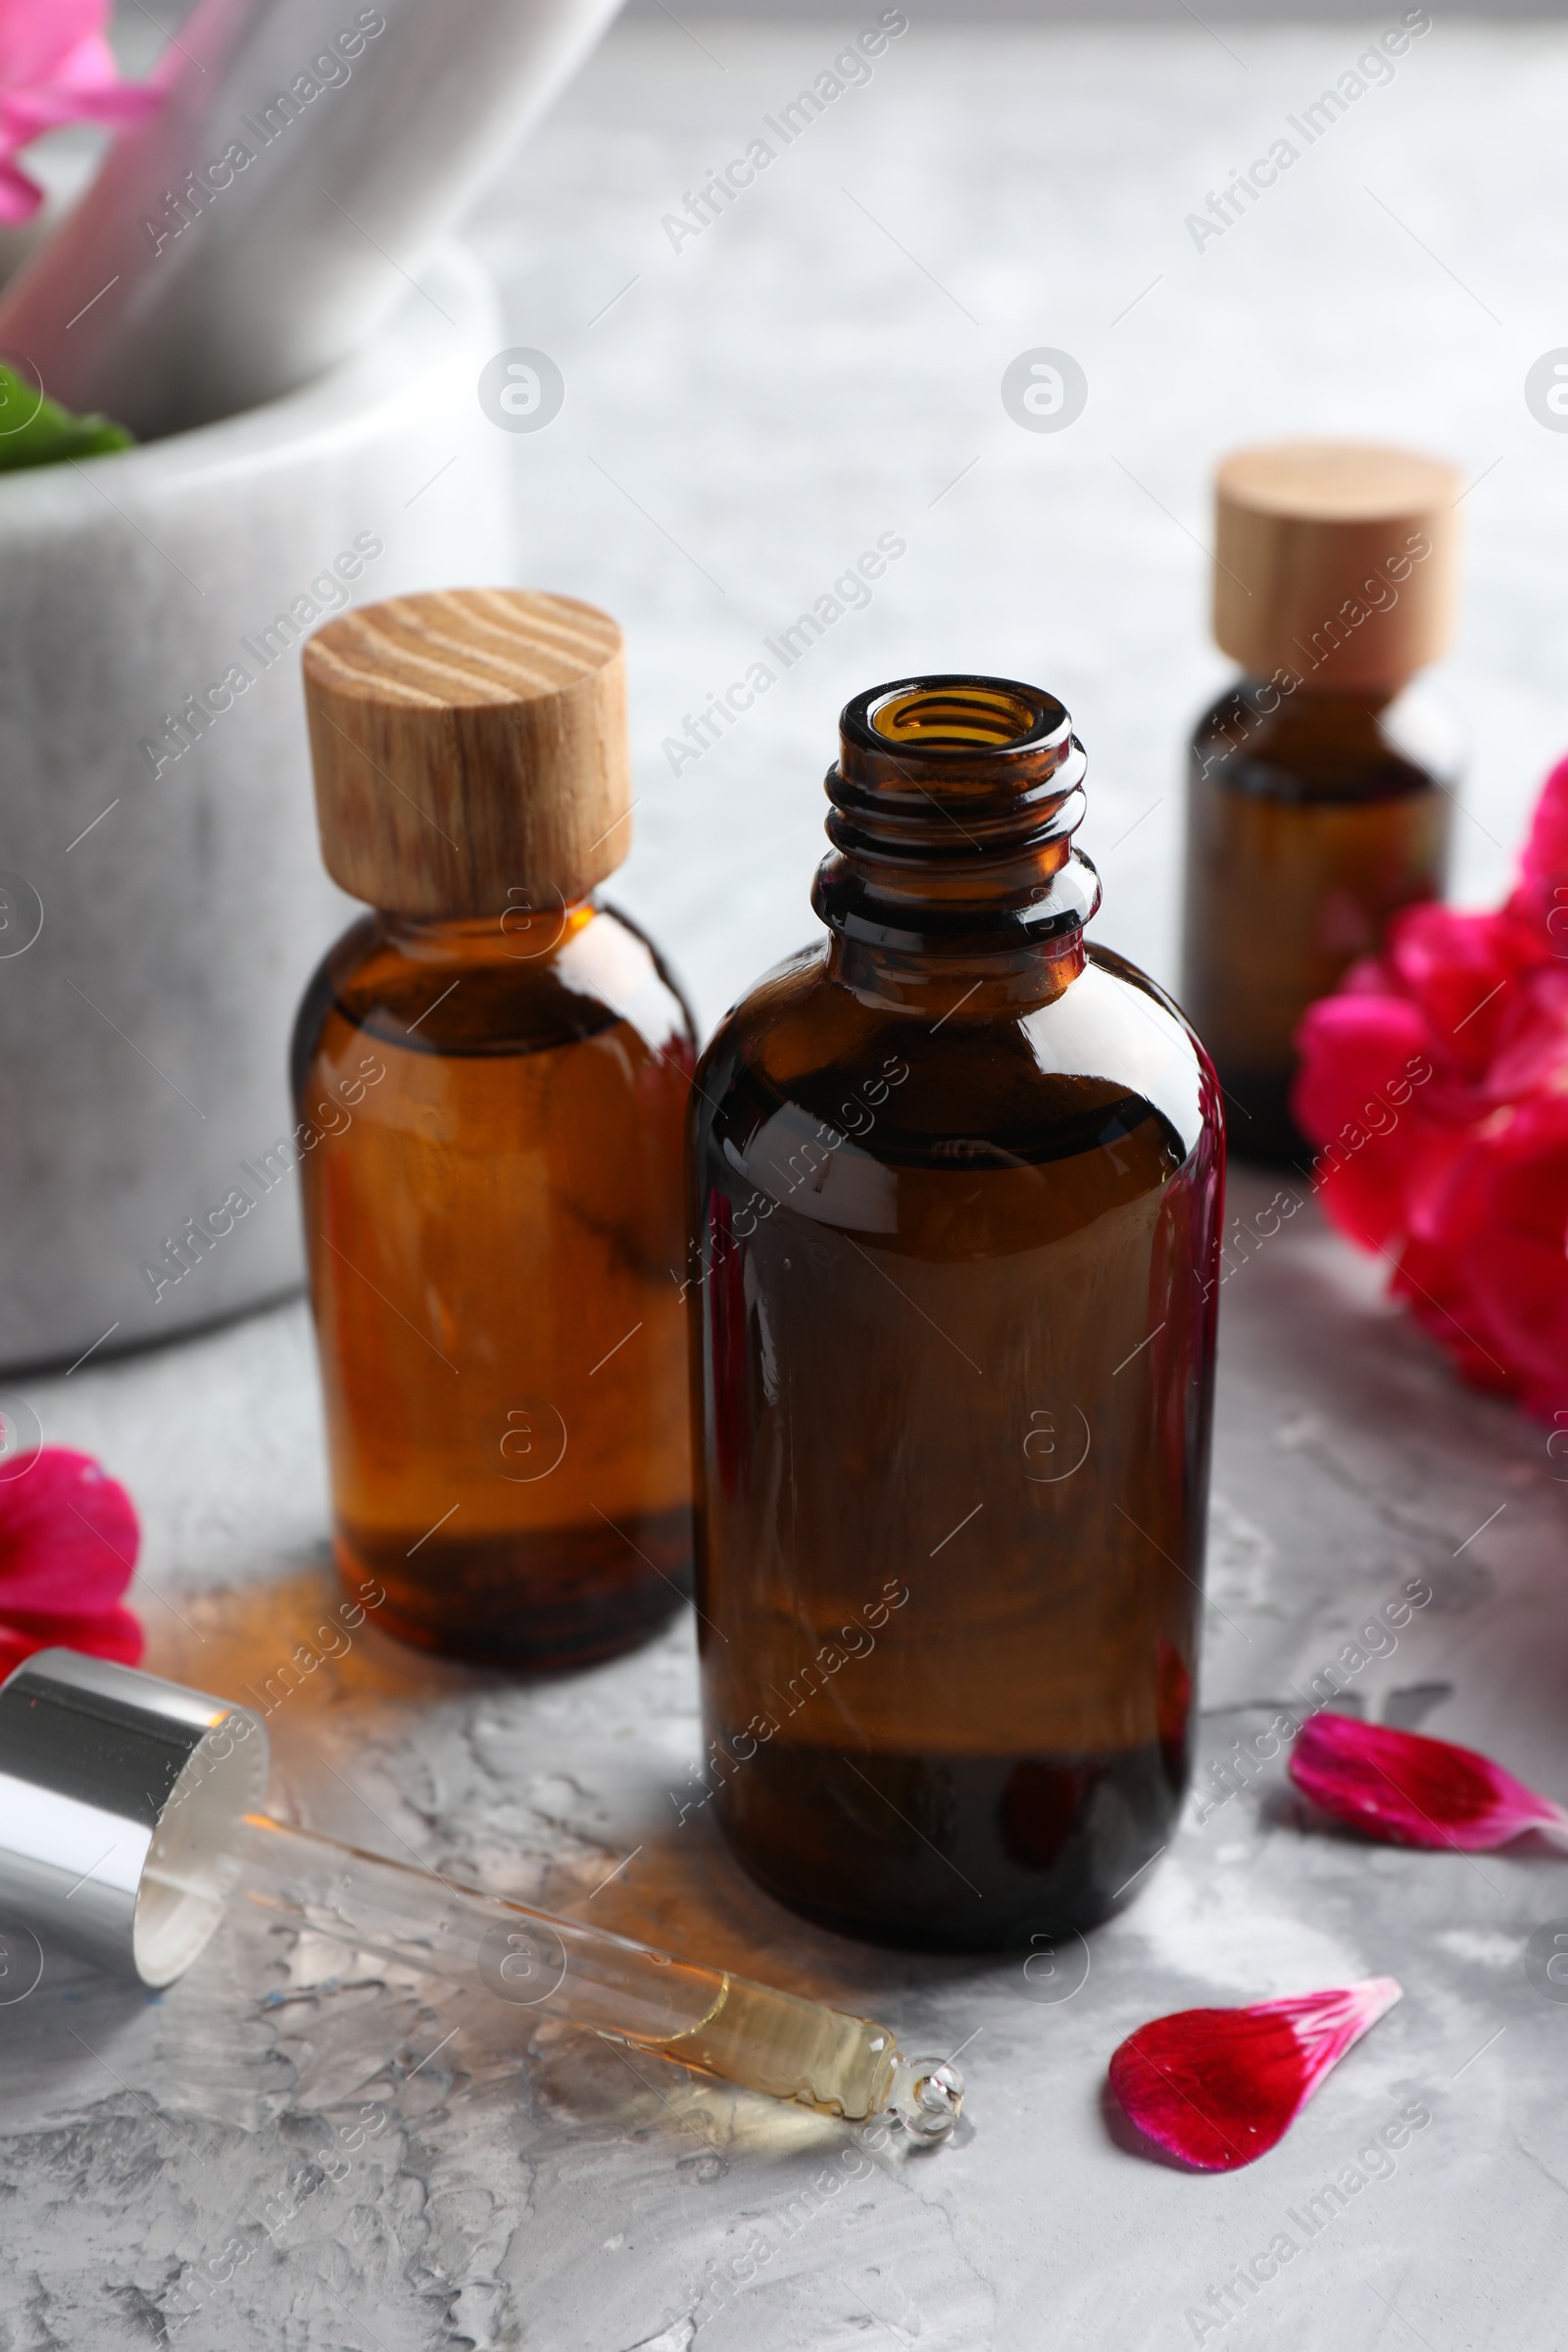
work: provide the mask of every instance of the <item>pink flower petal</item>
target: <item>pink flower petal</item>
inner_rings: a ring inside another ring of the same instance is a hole
[[[1464,1378],[1481,1389],[1509,1396],[1519,1394],[1518,1378],[1494,1350],[1483,1345],[1470,1322],[1471,1306],[1460,1266],[1443,1250],[1429,1248],[1417,1237],[1410,1238],[1400,1252],[1390,1286],[1390,1295],[1407,1307],[1412,1319],[1446,1349]]]
[[[140,1540],[139,1523],[127,1493],[90,1456],[64,1448],[44,1447],[25,1465],[21,1457],[8,1466],[15,1474],[0,1480],[0,1668],[7,1670],[35,1649],[57,1644],[133,1664],[141,1656],[142,1633],[135,1616],[118,1604],[134,1572]]]
[[[1340,1228],[1364,1247],[1380,1249],[1398,1232],[1407,1186],[1428,1147],[1430,1128],[1422,1093],[1409,1076],[1412,1067],[1432,1069],[1431,1041],[1424,1017],[1413,1004],[1393,996],[1363,992],[1323,1000],[1310,1006],[1295,1034],[1300,1064],[1292,1098],[1293,1114],[1303,1133],[1320,1145],[1336,1147],[1325,1155],[1318,1177],[1323,1208]]]
[[[145,85],[118,84],[79,89],[68,84],[48,84],[24,92],[0,92],[0,138],[7,147],[18,148],[44,132],[80,121],[92,121],[119,127],[137,121],[162,101],[162,93]]]
[[[1308,1008],[1298,1027],[1295,1041],[1303,1065],[1298,1083],[1298,1107],[1315,1131],[1332,1136],[1344,1122],[1362,1116],[1367,1102],[1403,1074],[1409,1061],[1427,1053],[1430,1042],[1427,1022],[1417,1005],[1396,995],[1363,990],[1318,1001]]]
[[[1495,1050],[1484,1081],[1490,1102],[1509,1102],[1537,1090],[1559,1091],[1568,1080],[1568,959],[1523,975],[1511,993],[1509,1016],[1499,1024]],[[1568,925],[1567,906],[1563,917]]]
[[[1152,2142],[1197,2170],[1230,2171],[1250,2163],[1276,2145],[1332,2067],[1402,1994],[1393,1978],[1378,1978],[1343,1987],[1234,2009],[1194,2009],[1158,2019],[1139,2029],[1119,2045],[1108,2064],[1111,2087],[1130,2120]]]
[[[1460,911],[1440,903],[1424,903],[1402,910],[1390,921],[1385,960],[1391,981],[1422,1008],[1445,1058],[1468,1076],[1485,1068],[1494,1032],[1508,1009],[1510,988],[1520,973],[1544,960],[1542,954],[1504,911]]]
[[[1292,1781],[1322,1810],[1377,1838],[1420,1847],[1477,1852],[1505,1844],[1528,1830],[1540,1830],[1568,1841],[1568,1814],[1476,1751],[1423,1735],[1371,1725],[1350,1716],[1325,1712],[1310,1717],[1301,1727],[1288,1765]]]
[[[1568,759],[1545,778],[1511,898],[1496,911],[1469,912],[1430,903],[1408,907],[1391,919],[1381,955],[1353,966],[1337,996],[1309,1006],[1296,1033],[1299,1063],[1292,1109],[1303,1133],[1323,1149],[1313,1182],[1327,1216],[1353,1240],[1389,1259],[1392,1293],[1475,1385],[1513,1396],[1547,1423],[1568,1415]],[[1395,1085],[1378,1085],[1385,1066],[1403,1065]]]
[[[85,47],[103,44],[103,31],[109,13],[109,0],[0,0],[0,85],[33,84],[56,77],[64,62]]]
[[[26,1658],[42,1648],[63,1647],[131,1665],[139,1664],[144,1648],[144,1634],[136,1617],[122,1607],[94,1616],[63,1615],[58,1617],[40,1616],[13,1626],[0,1619],[0,1681]]]
[[[138,120],[162,100],[162,87],[123,84],[104,31],[109,0],[0,0],[0,221],[16,222],[31,217],[41,200],[41,191],[12,161],[15,152],[42,133],[81,120],[118,127]]]

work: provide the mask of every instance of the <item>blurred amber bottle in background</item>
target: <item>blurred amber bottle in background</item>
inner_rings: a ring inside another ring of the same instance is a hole
[[[1213,634],[1245,673],[1200,719],[1190,751],[1182,1004],[1212,1057],[1227,1098],[1230,1146],[1238,1156],[1305,1167],[1312,1153],[1289,1117],[1296,1028],[1307,1004],[1334,990],[1351,962],[1377,950],[1387,918],[1402,906],[1443,895],[1458,754],[1457,733],[1439,704],[1409,684],[1417,671],[1446,652],[1453,623],[1458,476],[1446,464],[1396,450],[1324,440],[1244,449],[1224,461],[1217,473]]]
[[[1057,699],[1011,679],[936,675],[862,693],[845,709],[814,905],[828,935],[767,974],[727,1016],[705,1053],[692,1098],[695,1251],[690,1273],[698,1428],[700,1653],[716,1815],[748,1870],[784,1901],[848,1933],[923,1946],[980,1950],[1096,1924],[1141,1889],[1169,1838],[1189,1773],[1204,1542],[1223,1134],[1213,1074],[1177,1009],[1134,965],[1083,940],[1100,885],[1070,838],[1084,811],[1085,755]]]
[[[323,858],[339,885],[374,907],[330,950],[308,992],[295,1032],[293,1073],[301,1144],[311,1123],[339,1127],[331,1152],[302,1150],[302,1196],[326,1414],[338,1562],[355,1584],[371,1574],[387,1591],[379,1621],[418,1643],[487,1663],[549,1666],[609,1654],[667,1619],[690,1583],[690,1469],[685,1321],[670,1272],[683,1255],[682,1133],[695,1043],[683,1001],[648,941],[593,895],[628,849],[629,787],[620,630],[607,614],[567,597],[477,590],[407,597],[338,616],[309,642],[305,673]]]

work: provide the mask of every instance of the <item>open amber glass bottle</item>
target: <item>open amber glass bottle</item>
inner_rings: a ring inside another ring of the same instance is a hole
[[[1231,1147],[1238,1156],[1306,1168],[1312,1152],[1290,1118],[1295,1031],[1308,1004],[1335,991],[1350,963],[1377,951],[1389,916],[1445,889],[1457,737],[1441,707],[1408,681],[1444,650],[1451,631],[1457,477],[1446,464],[1397,451],[1339,442],[1292,442],[1234,453],[1217,473],[1214,635],[1247,672],[1198,722],[1190,754],[1182,1004],[1211,1055],[1227,1099]]]
[[[1186,1782],[1202,1565],[1223,1141],[1219,1101],[1206,1060],[1175,1006],[1130,963],[1082,940],[1100,887],[1069,839],[1083,812],[1084,754],[1057,700],[1015,681],[936,675],[861,694],[845,711],[815,905],[829,937],[779,965],[727,1016],[700,1064],[692,1102],[695,1237],[688,1272],[698,1436],[700,1640],[710,1767],[723,1830],[748,1869],[788,1904],[858,1936],[944,1948],[988,1948],[1103,1919],[1165,1841]]]
[[[377,907],[336,943],[311,985],[297,1025],[293,1061],[305,1222],[326,1412],[339,1565],[357,1588],[370,1575],[386,1590],[379,1620],[412,1641],[484,1662],[545,1667],[609,1654],[666,1620],[690,1584],[690,1467],[685,1323],[668,1272],[683,1246],[682,1139],[695,1042],[679,993],[647,941],[593,894],[626,851],[628,797],[619,629],[574,599],[478,591],[401,599],[339,617],[310,641],[305,662],[323,850],[336,880]]]

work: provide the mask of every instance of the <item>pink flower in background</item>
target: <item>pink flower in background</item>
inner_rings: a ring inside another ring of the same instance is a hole
[[[1352,967],[1340,994],[1310,1006],[1296,1035],[1300,1063],[1292,1105],[1300,1130],[1321,1147],[1320,1193],[1327,1213],[1353,1241],[1387,1255],[1396,1267],[1391,1288],[1473,1382],[1519,1397],[1543,1419],[1568,1414],[1568,760],[1546,777],[1510,898],[1495,911],[1464,912],[1439,905],[1416,906],[1392,919],[1382,955]]]
[[[142,1655],[143,1638],[137,1619],[119,1603],[134,1572],[140,1540],[139,1522],[128,1494],[91,1456],[64,1448],[43,1446],[30,1457],[13,1456],[0,1479],[0,1677],[36,1650],[58,1645],[134,1665]]]
[[[161,93],[150,85],[123,84],[103,32],[110,0],[0,0],[0,222],[15,223],[30,219],[42,200],[42,190],[14,163],[15,154],[43,132],[82,120],[119,126],[137,120],[159,102]]]

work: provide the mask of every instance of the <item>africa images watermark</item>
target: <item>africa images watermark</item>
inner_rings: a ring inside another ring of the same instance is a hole
[[[804,1188],[819,1194],[833,1164],[833,1154],[869,1134],[891,1091],[909,1078],[909,1064],[900,1056],[886,1056],[879,1072],[858,1080],[858,1089],[838,1105],[843,1127],[818,1120],[813,1136],[798,1135],[781,1167],[778,1161],[778,1144],[792,1141],[788,1132],[773,1141],[769,1163],[758,1166],[765,1185],[754,1187],[746,1202],[736,1211],[726,1197],[716,1195],[707,1234],[688,1240],[688,1265],[697,1268],[682,1279],[672,1267],[669,1271],[682,1302],[693,1286],[704,1288],[725,1265],[736,1265],[737,1251],[776,1210]],[[755,1162],[755,1158],[741,1172],[749,1175]],[[743,1230],[740,1218],[752,1218]]]
[[[1183,222],[1199,254],[1240,220],[1259,197],[1372,88],[1392,82],[1396,73],[1392,59],[1404,55],[1413,41],[1432,30],[1432,19],[1423,7],[1410,9],[1337,78],[1337,83],[1297,114],[1286,115],[1286,122],[1303,143],[1298,147],[1291,137],[1282,135],[1273,140],[1266,155],[1256,159],[1243,172],[1237,172],[1221,193],[1207,192],[1205,212],[1190,212]]]
[[[189,1275],[246,1216],[295,1169],[302,1156],[329,1137],[342,1134],[352,1122],[350,1108],[362,1102],[367,1091],[386,1076],[386,1065],[372,1054],[361,1059],[357,1074],[338,1079],[336,1094],[318,1102],[314,1119],[308,1117],[298,1121],[291,1136],[279,1136],[269,1149],[256,1154],[259,1165],[242,1159],[239,1174],[248,1181],[231,1187],[223,1200],[200,1216],[187,1216],[175,1236],[165,1238],[158,1255],[137,1266],[156,1304],[168,1289]]]
[[[668,1791],[680,1827],[693,1809],[705,1805],[728,1777],[721,1766],[743,1767],[779,1729],[784,1718],[792,1718],[823,1691],[829,1680],[851,1661],[869,1655],[876,1645],[875,1633],[884,1629],[891,1613],[905,1606],[910,1597],[910,1587],[892,1577],[884,1580],[880,1593],[851,1613],[849,1622],[837,1629],[837,1639],[820,1644],[813,1657],[788,1678],[785,1692],[770,1684],[784,1715],[754,1714],[744,1732],[730,1734],[728,1747],[717,1737],[709,1742],[709,1758],[690,1767],[689,1780],[704,1787],[703,1796],[680,1802],[677,1790]],[[709,1780],[710,1771],[716,1776],[716,1786]]]
[[[873,547],[867,549],[788,626],[762,641],[763,649],[778,664],[776,670],[768,661],[758,660],[699,713],[683,713],[683,735],[666,735],[661,747],[673,776],[704,756],[808,650],[850,612],[864,610],[872,600],[872,583],[907,552],[907,540],[892,530],[880,533]]]
[[[260,1719],[272,1715],[320,1664],[340,1661],[353,1647],[352,1636],[364,1626],[368,1613],[385,1602],[385,1589],[373,1578],[361,1579],[357,1597],[342,1597],[326,1610],[312,1636],[301,1639],[289,1659],[278,1660],[270,1673],[241,1686],[260,1713],[254,1716],[243,1703],[208,1733],[170,1797],[167,1814],[185,1801],[260,1729]]]
[[[774,161],[849,89],[863,86],[873,77],[870,60],[882,56],[891,42],[908,30],[910,22],[900,8],[885,10],[874,25],[863,28],[804,90],[761,121],[772,138],[760,134],[752,138],[743,154],[710,174],[701,189],[683,192],[684,212],[668,211],[660,222],[672,249],[679,254],[686,243],[702,235]]]
[[[1424,532],[1415,528],[1406,534],[1401,548],[1369,572],[1355,593],[1345,597],[1334,613],[1326,614],[1304,643],[1298,638],[1292,639],[1303,659],[1300,668],[1281,664],[1267,680],[1244,682],[1228,700],[1232,707],[1206,742],[1196,775],[1204,779],[1215,763],[1240,752],[1262,724],[1277,713],[1285,700],[1308,682],[1374,615],[1391,612],[1399,602],[1399,591],[1418,564],[1430,559],[1433,544]]]
[[[1336,2177],[1284,2215],[1295,2230],[1282,2229],[1273,2234],[1267,2246],[1234,2269],[1228,2278],[1207,2288],[1205,2309],[1189,2305],[1184,2315],[1194,2341],[1200,2345],[1243,2314],[1266,2284],[1309,2246],[1372,2183],[1390,2179],[1397,2169],[1396,2152],[1407,2147],[1414,2133],[1427,2130],[1433,2119],[1429,2108],[1417,2100],[1405,2105],[1356,2151],[1356,2160],[1342,2167]]]
[[[1368,1097],[1358,1116],[1344,1121],[1337,1137],[1329,1138],[1314,1154],[1309,1171],[1309,1194],[1317,1195],[1331,1176],[1338,1176],[1359,1151],[1396,1131],[1416,1088],[1435,1077],[1434,1064],[1425,1054],[1409,1055],[1403,1070],[1385,1080],[1382,1091]],[[1215,1290],[1237,1275],[1304,1204],[1304,1196],[1286,1190],[1277,1191],[1265,1209],[1255,1212],[1246,1226],[1239,1215],[1232,1217],[1230,1234],[1220,1242],[1219,1273],[1206,1282],[1202,1293],[1205,1305]],[[1235,1262],[1227,1262],[1227,1251],[1235,1252]],[[1272,1227],[1264,1222],[1270,1214],[1275,1218]],[[1244,1248],[1244,1238],[1256,1248]]]
[[[348,584],[360,579],[368,564],[384,553],[384,542],[373,533],[361,532],[271,621],[238,642],[245,659],[233,662],[219,680],[184,698],[175,711],[163,712],[159,732],[138,745],[155,779],[212,731],[218,719],[318,621],[345,608],[350,600]]]
[[[386,26],[386,20],[377,9],[362,9],[352,25],[341,30],[286,84],[251,116],[240,116],[239,134],[230,139],[222,154],[200,171],[187,171],[179,188],[164,192],[160,217],[144,216],[141,224],[155,256],[203,214],[233,181],[301,116],[306,106],[351,79],[352,63]]]
[[[730,2300],[751,2284],[805,2228],[830,2211],[848,2183],[868,2181],[876,2168],[868,2159],[895,2147],[897,2126],[881,2117],[857,2130],[853,2143],[837,2150],[838,2171],[828,2164],[786,2201],[752,2219],[747,2242],[722,2258],[705,2263],[706,2276],[691,2316],[697,2328],[707,2327]],[[839,2209],[841,2226],[850,2230],[855,2227],[854,2210],[848,2205]],[[897,2331],[906,2343],[911,2339],[902,2329]]]
[[[1269,1725],[1247,1741],[1234,1740],[1230,1756],[1210,1762],[1207,1775],[1214,1794],[1192,1789],[1193,1827],[1199,1829],[1249,1786],[1251,1773],[1272,1761],[1294,1740],[1309,1717],[1333,1704],[1371,1662],[1391,1657],[1398,1646],[1397,1634],[1408,1626],[1415,1611],[1428,1607],[1435,1595],[1427,1580],[1414,1577],[1403,1585],[1403,1597],[1388,1601],[1372,1619],[1306,1682],[1304,1690],[1287,1688],[1291,1705],[1277,1712]]]

